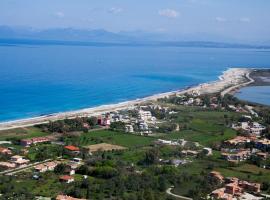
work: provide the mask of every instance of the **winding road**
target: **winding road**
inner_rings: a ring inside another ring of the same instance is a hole
[[[194,199],[190,198],[178,195],[172,193],[171,191],[174,187],[173,186],[171,187],[166,190],[166,194],[167,194],[176,198],[183,200],[192,200]]]
[[[239,88],[244,87],[254,82],[254,81],[250,76],[250,72],[249,72],[245,75],[246,77],[249,81],[244,83],[239,84],[228,88],[222,91],[221,94],[222,98],[225,94],[231,93],[230,92]]]

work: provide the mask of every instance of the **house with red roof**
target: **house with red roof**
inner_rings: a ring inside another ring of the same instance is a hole
[[[65,151],[66,154],[74,156],[79,154],[80,153],[80,149],[78,147],[71,145],[66,146],[64,147]]]
[[[12,153],[12,151],[10,149],[2,147],[0,147],[0,154],[9,155],[13,154]]]
[[[68,183],[74,182],[74,177],[72,176],[67,175],[63,175],[59,177],[59,179],[61,182]]]

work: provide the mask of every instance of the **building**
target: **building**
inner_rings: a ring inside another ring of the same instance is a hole
[[[41,164],[34,167],[35,171],[42,172],[40,173],[48,171],[53,171],[55,167],[60,163],[58,162],[46,162],[48,163]]]
[[[242,123],[234,124],[233,124],[232,128],[237,129],[235,130],[240,130],[240,129],[244,130],[247,134],[253,135],[258,137],[259,135],[267,128],[257,122],[240,122]]]
[[[74,182],[74,177],[67,175],[63,175],[59,177],[59,179],[61,182],[68,183]]]
[[[10,149],[2,147],[0,147],[0,154],[9,155],[13,154],[12,153],[12,151]]]
[[[0,167],[7,169],[15,168],[16,166],[16,164],[15,163],[5,162],[0,162]]]
[[[213,179],[219,183],[220,183],[220,184],[224,182],[224,177],[220,174],[222,173],[215,171],[213,171],[209,173],[209,178]]]
[[[80,149],[78,147],[71,145],[66,146],[64,148],[66,153],[69,155],[75,156],[79,154],[80,153]]]
[[[25,160],[22,156],[16,155],[14,156],[12,156],[10,160],[11,162],[16,164],[17,165],[24,165],[30,162],[30,160],[26,159]]]
[[[267,128],[257,122],[252,122],[250,128],[250,133],[255,135],[259,135]]]
[[[129,124],[125,126],[125,132],[130,133],[134,133],[134,129],[132,125]]]
[[[212,149],[210,148],[205,147],[205,149],[204,147],[202,151],[205,155],[209,156],[213,154]]]
[[[155,143],[159,145],[170,145],[175,146],[180,145],[178,142],[169,140],[158,139]]]
[[[213,191],[212,192],[210,196],[213,198],[211,199],[217,199],[228,200],[232,200],[233,198],[234,197],[230,194],[226,194],[225,192],[225,188],[221,188],[217,189]]]
[[[107,117],[99,117],[98,120],[98,125],[105,126],[110,126],[111,122],[109,116],[105,116]]]
[[[252,183],[245,181],[239,181],[238,183],[240,187],[241,187],[245,190],[249,192],[253,192],[258,193],[260,192],[260,184],[258,183]]]
[[[35,138],[27,139],[23,139],[20,141],[21,145],[27,147],[35,144],[42,143],[50,142],[51,140],[47,137],[37,137]]]
[[[171,161],[170,159],[170,164],[175,165],[173,166],[178,167],[180,165],[182,165],[188,163],[188,161],[187,160],[173,159]]]
[[[139,118],[145,121],[151,120],[152,119],[152,115],[150,111],[139,110]]]
[[[266,139],[261,139],[263,140],[257,140],[255,143],[256,148],[261,149],[265,149],[270,148],[270,140]]]
[[[269,154],[267,153],[261,152],[257,152],[256,155],[257,156],[264,160],[266,160],[269,156]]]
[[[200,153],[198,151],[188,150],[182,150],[181,153],[182,155],[187,156],[196,156]]]
[[[73,198],[73,197],[65,195],[58,195],[56,198],[56,200],[87,200],[85,199]]]
[[[224,152],[221,154],[222,158],[228,161],[237,162],[243,161],[248,159],[251,155],[251,151],[248,149],[241,149],[231,153]]]
[[[254,197],[250,199],[259,199],[258,197],[254,196],[253,196],[255,194],[259,194],[260,192],[260,184],[258,183],[252,183],[245,181],[240,180],[237,178],[233,177],[231,178],[227,178],[225,179],[225,183],[226,183],[224,187],[214,190],[210,195],[211,198],[214,199],[230,200],[235,199],[246,199],[243,197],[249,196],[251,196]],[[221,176],[219,172],[211,172],[209,176],[217,176],[215,175]],[[248,193],[249,192],[251,192],[252,193],[253,195]]]
[[[139,129],[141,134],[147,134],[152,133],[150,129],[149,128],[148,124],[145,122],[140,122],[139,125]]]
[[[239,146],[247,144],[245,143],[250,143],[251,141],[255,141],[256,139],[256,137],[250,137],[238,136],[230,140],[225,141],[225,145],[226,144],[233,146]]]

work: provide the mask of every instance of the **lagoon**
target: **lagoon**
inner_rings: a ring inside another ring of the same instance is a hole
[[[236,94],[236,98],[237,97],[240,99],[248,101],[262,104],[270,106],[270,86],[255,86],[253,87],[249,87],[241,88],[239,92]]]

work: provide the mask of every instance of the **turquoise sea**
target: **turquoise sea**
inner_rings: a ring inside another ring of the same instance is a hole
[[[121,46],[95,46],[41,45],[5,45],[0,46],[0,121],[6,121],[78,109],[119,102],[143,97],[162,92],[180,89],[208,81],[216,80],[223,71],[230,67],[260,67],[264,68],[270,66],[270,51],[251,49],[209,48],[175,47]]]
[[[270,86],[256,86],[252,87],[249,87],[241,88],[239,92],[236,95],[238,98],[252,102],[258,103],[270,106]]]

